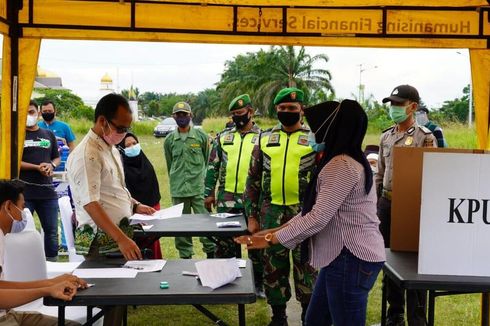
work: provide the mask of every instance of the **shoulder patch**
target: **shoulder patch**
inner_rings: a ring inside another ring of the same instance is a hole
[[[419,126],[419,127],[424,133],[425,134],[430,134],[432,133],[430,129],[429,129],[424,126]]]
[[[308,146],[308,136],[304,135],[300,135],[298,138],[298,143],[299,145]]]
[[[395,127],[396,126],[392,126],[382,131],[382,133],[386,133],[385,132],[393,130]]]
[[[233,144],[234,138],[234,134],[232,133],[227,133],[223,135],[223,145],[228,145]]]
[[[268,147],[273,146],[279,146],[280,144],[280,134],[278,133],[271,133],[270,135],[266,146]]]

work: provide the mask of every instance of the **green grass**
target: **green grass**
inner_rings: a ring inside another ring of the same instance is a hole
[[[213,325],[210,321],[191,306],[141,306],[134,310],[131,306],[129,310],[129,325],[205,325]],[[443,297],[436,299],[436,325],[478,325],[480,318],[480,298],[478,294]],[[133,128],[143,133],[137,133],[144,151],[154,166],[159,181],[162,198],[162,207],[168,207],[171,203],[168,186],[168,179],[163,151],[163,143],[164,139],[151,136],[152,127],[145,126],[140,129]],[[474,148],[476,144],[476,137],[473,130],[469,130],[462,125],[451,125],[444,128],[448,143],[453,147],[466,148]],[[269,309],[264,300],[258,300],[257,302],[246,306],[247,325],[255,326],[267,325],[269,318]],[[375,324],[380,322],[381,293],[381,276],[370,294],[367,316],[367,325]],[[214,306],[205,306],[230,325],[238,325],[236,305],[218,305]],[[173,238],[162,238],[161,243],[164,259],[178,259],[178,254],[174,246]],[[221,131],[227,120],[226,118],[206,119],[203,123],[203,128],[207,131]],[[79,142],[91,125],[81,121],[75,121],[75,129]],[[205,258],[201,244],[194,238],[195,258]],[[379,134],[373,133],[366,136],[365,144],[379,144]],[[266,128],[275,124],[274,120],[267,120],[259,126]],[[247,256],[244,250],[242,255]]]

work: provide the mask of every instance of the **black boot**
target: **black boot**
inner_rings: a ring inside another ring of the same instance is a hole
[[[288,326],[286,312],[286,305],[273,305],[271,306],[273,315],[272,316],[271,321],[268,326]]]
[[[302,325],[305,325],[305,320],[306,314],[308,307],[309,304],[302,303],[301,305],[302,307],[301,319]]]

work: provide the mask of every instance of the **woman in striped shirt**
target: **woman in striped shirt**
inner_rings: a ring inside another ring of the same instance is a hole
[[[365,324],[367,301],[369,292],[376,280],[385,260],[384,242],[378,226],[379,222],[376,212],[376,195],[371,168],[363,153],[361,146],[367,129],[367,117],[363,109],[356,101],[345,100],[340,103],[332,101],[327,102],[305,109],[305,115],[317,142],[325,144],[325,154],[312,177],[303,205],[303,211],[288,223],[279,228],[261,231],[253,235],[236,238],[237,243],[246,244],[249,249],[258,249],[280,244],[291,249],[302,243],[302,252],[313,267],[320,269],[319,274],[306,316],[306,325],[345,325],[352,326]]]

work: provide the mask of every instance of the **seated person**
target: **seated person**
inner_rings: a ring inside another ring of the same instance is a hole
[[[35,312],[18,312],[10,310],[6,311],[4,310],[20,306],[42,297],[48,296],[67,301],[71,300],[76,293],[78,289],[87,287],[86,282],[73,275],[65,274],[52,279],[42,280],[27,282],[12,282],[3,280],[4,240],[6,234],[21,232],[25,227],[27,223],[26,215],[23,210],[25,203],[23,193],[23,187],[20,182],[12,181],[0,181],[0,325],[57,325],[57,318],[45,315]],[[67,321],[65,325],[79,325],[79,323]]]

